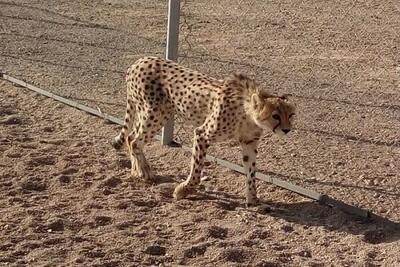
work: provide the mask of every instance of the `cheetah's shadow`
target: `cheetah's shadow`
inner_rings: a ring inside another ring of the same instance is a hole
[[[352,235],[361,236],[363,242],[372,244],[387,243],[395,242],[400,240],[400,223],[388,219],[374,214],[370,219],[356,217],[343,212],[335,208],[324,206],[315,201],[303,201],[292,203],[275,202],[262,200],[259,206],[247,208],[243,197],[224,192],[208,191],[202,191],[190,196],[186,199],[193,201],[206,201],[214,203],[217,207],[229,211],[234,211],[238,208],[245,208],[250,213],[282,219],[290,224],[297,225],[308,228],[321,226],[328,231],[337,232],[345,232]]]
[[[224,192],[220,191],[213,191],[205,190],[202,188],[195,193],[187,197],[187,200],[194,201],[207,201],[212,203],[216,205],[217,207],[227,211],[233,211],[240,207],[245,208],[246,206],[245,205],[244,198],[240,196],[238,196]]]

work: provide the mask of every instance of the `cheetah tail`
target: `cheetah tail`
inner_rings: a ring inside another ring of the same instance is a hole
[[[126,138],[126,134],[130,134],[130,129],[132,129],[133,120],[134,114],[132,114],[133,108],[132,103],[131,105],[130,101],[127,101],[127,108],[125,116],[124,124],[120,132],[112,141],[112,145],[115,149],[120,150],[123,146],[125,142]]]

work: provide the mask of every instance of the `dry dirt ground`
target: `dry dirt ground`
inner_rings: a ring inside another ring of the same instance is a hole
[[[243,204],[243,177],[224,168],[210,165],[206,171],[216,178],[205,183],[205,192],[186,200],[175,202],[171,196],[174,186],[188,171],[188,155],[178,148],[174,149],[161,147],[158,143],[151,144],[146,151],[159,176],[157,184],[148,184],[129,176],[129,163],[124,155],[115,153],[108,143],[118,128],[96,118],[2,81],[0,92],[1,114],[0,128],[2,135],[0,140],[1,166],[0,263],[18,266],[137,266],[158,265],[165,266],[323,266],[327,265],[356,266],[395,265],[399,263],[399,233],[385,223],[380,224],[358,221],[340,212],[319,205],[282,190],[266,185],[260,186],[262,196],[268,199],[269,209],[246,209]]]
[[[31,266],[146,266],[151,265],[182,266],[400,266],[400,233],[393,227],[400,223],[400,160],[400,9],[398,1],[274,1],[183,1],[180,55],[183,64],[220,78],[237,70],[254,75],[262,86],[273,92],[290,93],[298,108],[296,129],[289,138],[280,139],[267,133],[260,148],[259,167],[262,171],[372,211],[387,220],[382,222],[367,222],[355,219],[337,210],[327,208],[276,187],[260,183],[260,196],[269,204],[269,209],[246,209],[243,205],[243,176],[210,163],[205,172],[213,178],[204,184],[206,193],[175,203],[170,196],[174,185],[188,174],[189,155],[176,148],[161,147],[156,143],[148,145],[147,154],[160,177],[156,185],[129,178],[128,162],[124,154],[117,154],[108,144],[118,131],[118,127],[5,82],[0,85],[0,265]],[[125,97],[123,75],[126,68],[142,55],[164,55],[167,1],[81,1],[0,0],[0,68],[14,76],[119,117],[123,116]],[[238,148],[233,142],[209,150],[215,155],[239,163]],[[190,128],[178,124],[176,139],[189,144]]]

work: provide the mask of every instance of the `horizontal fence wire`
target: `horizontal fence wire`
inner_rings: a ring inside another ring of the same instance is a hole
[[[235,72],[243,72],[256,79],[259,86],[273,93],[288,94],[290,99],[297,107],[296,121],[292,132],[284,141],[267,132],[260,143],[257,165],[260,171],[317,191],[323,192],[352,205],[360,205],[381,214],[396,217],[400,208],[398,200],[400,193],[396,188],[400,170],[398,158],[400,154],[400,55],[396,44],[400,41],[398,11],[398,6],[391,2],[385,2],[375,7],[364,3],[348,2],[344,5],[332,3],[328,12],[322,12],[325,7],[323,3],[268,2],[255,0],[234,0],[228,9],[224,2],[203,3],[187,0],[182,2],[182,9],[179,63],[219,79],[223,79]],[[209,150],[214,156],[236,164],[241,164],[240,149],[236,141],[226,141]],[[174,139],[187,146],[191,145],[194,128],[178,117],[176,121]]]
[[[370,211],[397,221],[400,207],[398,186],[400,145],[400,81],[399,27],[398,4],[391,1],[381,2],[375,6],[362,2],[333,2],[328,5],[322,2],[309,2],[245,0],[220,1],[203,1],[181,0],[179,63],[222,80],[233,72],[243,72],[256,79],[260,86],[273,93],[288,93],[290,100],[297,105],[297,120],[289,138],[281,139],[267,132],[261,141],[257,165],[260,174],[267,174],[266,182],[288,182],[315,193],[311,199],[346,210],[348,206],[361,206],[360,213],[366,216]],[[123,116],[126,98],[125,71],[131,64],[144,55],[165,57],[167,5],[165,1],[123,1],[117,4],[128,13],[117,20],[97,19],[94,24],[88,14],[65,4],[62,10],[47,8],[35,8],[34,4],[14,5],[0,3],[4,17],[0,29],[1,40],[6,40],[0,54],[0,65],[8,70],[4,77],[20,77],[35,84],[39,88],[51,88],[50,97],[62,96],[78,108],[91,106],[92,111],[102,118],[114,113],[116,119]],[[242,172],[240,150],[236,142],[229,141],[218,145],[218,149],[211,147],[209,160],[229,164],[233,170]],[[187,149],[192,146],[193,128],[177,116],[173,138]],[[97,3],[99,14],[110,7],[103,3]],[[129,17],[140,18],[141,23],[137,23]],[[32,31],[32,27],[41,31]]]

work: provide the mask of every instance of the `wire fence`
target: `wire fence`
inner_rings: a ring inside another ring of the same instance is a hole
[[[389,214],[400,204],[394,199],[400,195],[395,185],[400,172],[399,156],[400,102],[400,61],[398,44],[400,40],[400,24],[398,4],[389,1],[384,3],[373,2],[363,3],[355,2],[320,4],[283,2],[245,1],[238,0],[230,3],[228,8],[224,1],[209,3],[190,1],[183,1],[181,31],[180,62],[218,78],[223,78],[236,71],[248,72],[266,89],[275,93],[290,93],[291,99],[298,107],[296,130],[288,139],[282,140],[268,133],[261,141],[258,168],[263,172],[282,177],[289,181],[333,195],[355,205],[360,204]],[[230,141],[210,148],[210,154],[240,164],[240,150],[237,143]],[[178,117],[174,135],[177,141],[190,145],[193,129]]]
[[[376,1],[356,2],[352,1],[314,2],[247,0],[198,1],[182,0],[181,9],[179,63],[221,79],[237,71],[244,72],[255,78],[262,87],[274,93],[289,93],[298,110],[295,131],[283,140],[267,132],[259,145],[258,167],[261,171],[321,192],[327,193],[347,202],[365,207],[391,217],[400,210],[398,180],[400,173],[400,77],[400,8],[396,1]],[[0,66],[8,72],[44,88],[51,88],[53,92],[99,109],[103,112],[123,117],[126,96],[123,76],[127,67],[143,55],[165,56],[167,7],[165,1],[107,1],[83,5],[78,1],[50,6],[26,1],[0,1],[0,46]],[[237,143],[230,141],[210,148],[209,154],[240,164],[240,151]],[[194,129],[177,117],[174,139],[190,147]]]

